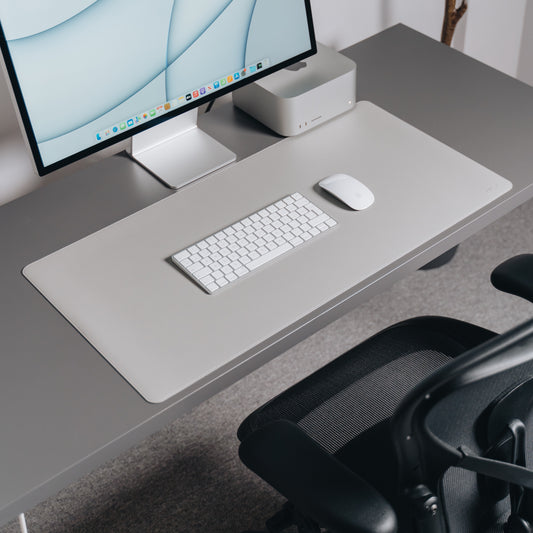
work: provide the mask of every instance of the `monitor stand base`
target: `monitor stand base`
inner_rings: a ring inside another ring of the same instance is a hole
[[[236,155],[216,140],[197,127],[197,108],[155,127],[132,137],[131,155],[138,163],[149,171],[170,188],[177,189],[236,160]]]

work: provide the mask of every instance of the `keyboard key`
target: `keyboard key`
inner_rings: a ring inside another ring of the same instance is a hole
[[[205,267],[195,272],[194,274],[196,278],[201,279],[211,273],[211,269],[209,267]]]
[[[208,275],[200,279],[200,281],[206,285],[208,285],[212,283],[214,283],[215,279],[210,275]]]
[[[327,214],[324,213],[321,215],[309,222],[311,225],[311,226],[315,227],[322,223],[326,221],[329,217]]]
[[[182,261],[190,256],[190,254],[188,250],[184,250],[178,254],[175,254],[175,256],[176,260],[181,262]]]
[[[190,273],[194,274],[198,271],[203,268],[203,265],[200,263],[194,263],[189,267],[185,267]]]

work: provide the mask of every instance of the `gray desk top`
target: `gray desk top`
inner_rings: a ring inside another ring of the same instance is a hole
[[[317,318],[312,325],[294,331],[233,373],[227,375],[185,398],[156,405],[145,402],[22,276],[21,269],[29,263],[172,193],[125,157],[114,157],[61,180],[0,208],[0,246],[3,253],[0,268],[1,318],[0,322],[1,354],[0,419],[3,428],[0,455],[0,523],[5,522],[172,420],[185,411],[396,280],[430,260],[521,203],[533,196],[533,89],[400,25],[345,51],[358,63],[358,99],[367,99],[513,181],[512,194],[478,218],[438,236],[425,251],[413,252],[402,265],[392,266],[386,275],[334,310]],[[216,107],[200,120],[203,127],[243,158],[280,139],[226,103]]]

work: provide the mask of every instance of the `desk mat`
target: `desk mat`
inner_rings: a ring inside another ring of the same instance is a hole
[[[148,402],[162,402],[174,396],[183,397],[243,363],[279,339],[295,325],[302,324],[333,304],[355,293],[404,256],[437,241],[440,235],[461,222],[476,219],[476,212],[511,189],[510,182],[367,101],[358,103],[353,111],[297,137],[288,138],[244,160],[231,165],[122,220],[25,267],[24,275]],[[167,260],[177,251],[293,192],[301,192],[339,222],[332,230],[209,296]],[[318,180],[335,173],[347,173],[360,179],[375,193],[375,203],[360,213],[349,210],[316,188]]]

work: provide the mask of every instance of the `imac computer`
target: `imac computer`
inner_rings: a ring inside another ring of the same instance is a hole
[[[131,156],[169,186],[177,188],[234,160],[232,152],[196,127],[197,108],[206,102],[317,53],[309,0],[80,0],[26,1],[0,0],[0,44],[5,72],[9,80],[20,121],[38,173],[44,175],[131,137]]]

